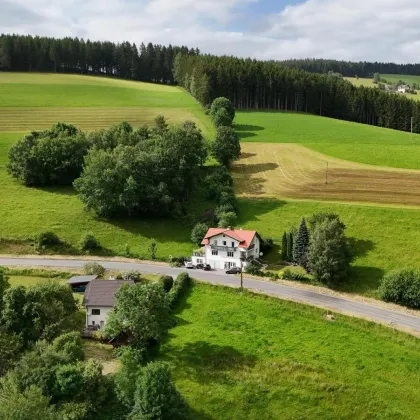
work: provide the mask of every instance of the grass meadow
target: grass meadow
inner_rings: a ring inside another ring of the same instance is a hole
[[[161,358],[170,364],[178,388],[192,409],[192,418],[205,420],[228,419],[234,420],[257,419],[263,420],[280,419],[337,420],[420,419],[420,348],[418,339],[368,322],[335,314],[334,321],[328,321],[323,310],[271,298],[203,284],[194,285],[190,294],[180,305],[176,314],[177,326],[170,331],[168,340],[161,348]]]
[[[374,165],[411,169],[420,169],[420,135],[388,129],[311,115],[282,112],[238,112],[235,121],[235,127],[240,137],[242,142],[277,143],[298,143],[314,150],[336,158]]]

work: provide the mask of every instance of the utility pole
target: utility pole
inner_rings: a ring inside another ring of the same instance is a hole
[[[328,184],[328,173],[329,165],[327,160],[326,165],[326,175],[325,184]]]
[[[241,291],[243,291],[243,262],[241,258],[240,262],[241,260],[241,267],[240,265],[241,270],[240,275],[240,280],[241,284],[240,282],[241,286],[240,284]]]

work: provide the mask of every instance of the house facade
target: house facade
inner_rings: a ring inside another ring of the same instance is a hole
[[[208,264],[214,269],[228,269],[234,267],[244,267],[252,260],[260,257],[260,238],[257,232],[253,231],[238,229],[210,228],[201,242],[203,248],[199,251],[194,252],[192,259],[193,265],[202,264]]]
[[[113,280],[100,280],[94,279],[88,284],[83,301],[86,311],[86,328],[96,330],[103,329],[106,325],[108,313],[112,311],[115,304],[115,294],[123,284],[135,285],[133,281]]]
[[[405,93],[403,94],[410,92],[410,86],[406,85],[399,85],[397,89],[398,93]]]

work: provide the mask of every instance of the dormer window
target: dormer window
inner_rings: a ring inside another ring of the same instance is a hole
[[[235,246],[235,242],[230,243],[232,244],[232,248],[236,247]]]
[[[227,242],[225,241],[223,241],[223,245],[226,246],[227,244]]]

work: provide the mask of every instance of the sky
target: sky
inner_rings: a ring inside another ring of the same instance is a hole
[[[60,37],[75,36],[96,40],[127,41],[136,43],[147,42],[197,47],[204,52],[220,55],[224,54],[268,60],[273,59],[304,58],[308,57],[341,59],[353,61],[378,61],[403,63],[420,61],[420,0],[414,0],[96,0],[0,0],[0,31],[4,33],[14,33]]]

